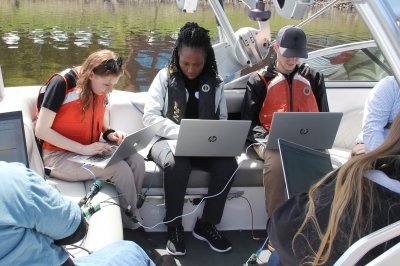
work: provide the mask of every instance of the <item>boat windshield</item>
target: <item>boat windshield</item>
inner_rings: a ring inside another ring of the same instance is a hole
[[[378,81],[384,77],[390,75],[394,75],[388,62],[385,58],[381,50],[376,45],[374,41],[358,43],[324,49],[315,53],[311,53],[309,59],[305,60],[308,65],[324,74],[326,81]]]
[[[354,3],[358,11],[362,16],[364,21],[371,32],[378,46],[384,55],[392,69],[394,75],[400,84],[400,66],[398,63],[400,60],[400,16],[400,2],[397,0],[366,0],[364,1],[355,1]]]

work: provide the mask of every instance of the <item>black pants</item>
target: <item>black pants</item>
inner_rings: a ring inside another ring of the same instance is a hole
[[[151,150],[151,155],[153,159],[159,166],[164,167],[164,184],[166,211],[165,221],[169,221],[178,216],[182,215],[184,202],[184,198],[190,174],[194,166],[203,170],[210,172],[211,176],[208,188],[208,195],[214,195],[223,192],[217,196],[205,200],[205,205],[203,211],[202,219],[213,224],[218,224],[222,217],[226,199],[231,187],[233,180],[232,176],[238,166],[235,157],[183,157],[179,156],[175,157],[170,150],[166,140],[159,141],[154,144]],[[183,222],[180,217],[166,224],[169,226],[178,226]]]

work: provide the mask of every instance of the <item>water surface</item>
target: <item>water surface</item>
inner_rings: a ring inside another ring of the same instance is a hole
[[[167,0],[149,0],[0,0],[0,63],[2,67],[5,86],[14,86],[43,84],[51,74],[71,66],[78,65],[92,52],[98,49],[108,48],[114,50],[124,58],[128,71],[115,88],[133,91],[146,91],[158,70],[166,65],[172,49],[178,29],[187,21],[195,21],[209,30],[214,42],[217,38],[216,22],[211,8],[206,1],[199,0],[198,10],[193,15],[177,11],[175,1]],[[304,27],[309,39],[310,49],[329,46],[346,42],[364,40],[371,38],[368,29],[355,11],[332,9]],[[224,6],[234,31],[242,27],[258,28],[258,24],[247,17],[248,10],[243,3],[235,1],[226,1]],[[272,6],[268,6],[272,13],[270,21],[273,38],[279,28],[288,24],[296,24],[300,22],[283,19],[276,15]],[[321,6],[309,10],[310,14]]]

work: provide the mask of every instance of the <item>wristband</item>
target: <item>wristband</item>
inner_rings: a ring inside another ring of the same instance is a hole
[[[115,130],[111,129],[107,129],[107,130],[103,132],[103,139],[108,142],[111,141],[108,139],[108,135],[111,133],[115,132]]]

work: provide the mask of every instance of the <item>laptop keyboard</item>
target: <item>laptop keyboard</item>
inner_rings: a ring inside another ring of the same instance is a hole
[[[107,159],[111,157],[117,148],[119,146],[115,145],[112,145],[111,147],[112,149],[110,153],[104,154],[97,154],[89,157],[87,160],[91,162],[99,162]]]

